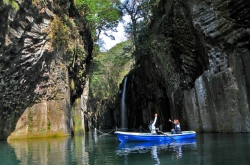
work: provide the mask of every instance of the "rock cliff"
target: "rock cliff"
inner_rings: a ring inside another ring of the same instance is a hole
[[[154,113],[158,113],[164,130],[170,130],[173,126],[168,122],[169,118],[180,118],[183,130],[190,129],[202,132],[250,132],[250,112],[249,108],[250,100],[250,76],[249,65],[250,9],[249,0],[163,0],[159,0],[154,14],[154,18],[150,24],[148,33],[139,37],[140,45],[136,54],[134,69],[128,74],[127,83],[126,99],[128,122],[129,127],[147,126]],[[74,133],[84,133],[85,123],[91,126],[97,125],[103,126],[114,124],[119,125],[119,113],[115,116],[102,112],[100,116],[84,121],[84,113],[87,113],[87,105],[89,94],[89,86],[88,69],[91,62],[91,56],[93,45],[90,32],[84,19],[80,18],[72,0],[43,0],[37,1],[7,0],[0,3],[0,28],[0,139],[6,139],[57,136],[65,136]],[[113,112],[117,107],[110,106]],[[107,125],[104,121],[109,121]]]
[[[7,3],[1,2],[0,12],[1,16],[0,21],[1,26],[0,37],[0,135],[0,139],[27,138],[47,136],[63,136],[84,131],[84,127],[76,128],[78,125],[83,126],[84,121],[82,115],[80,122],[76,119],[81,112],[83,107],[76,104],[78,99],[84,97],[83,90],[85,85],[88,81],[87,74],[87,70],[91,60],[91,55],[93,44],[90,32],[85,21],[79,16],[78,12],[74,7],[74,1],[70,0],[55,0],[25,1],[19,0],[12,3],[16,3],[17,9]],[[72,105],[75,105],[74,111],[72,113]]]
[[[176,118],[180,119],[183,129],[190,129],[202,132],[250,132],[250,112],[249,108],[250,100],[250,91],[249,50],[250,45],[249,41],[250,33],[250,8],[249,1],[237,0],[159,0],[158,7],[150,26],[150,32],[146,37],[142,36],[140,42],[140,50],[137,54],[136,63],[136,68],[128,75],[127,96],[126,103],[127,101],[129,123],[130,127],[143,125],[147,125],[155,112],[159,113],[160,118],[164,129],[168,131],[172,127],[168,120],[170,118]]]

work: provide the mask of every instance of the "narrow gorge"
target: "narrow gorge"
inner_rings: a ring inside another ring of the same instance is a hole
[[[152,20],[148,23],[147,32],[138,36],[138,49],[134,51],[123,47],[122,55],[133,54],[133,62],[127,62],[123,69],[116,66],[119,71],[123,71],[114,83],[111,74],[115,69],[107,70],[105,80],[109,81],[104,88],[111,91],[101,99],[96,97],[99,93],[95,93],[90,84],[90,70],[93,60],[94,44],[93,37],[87,23],[75,6],[75,0],[16,0],[10,1],[0,2],[0,61],[0,140],[8,139],[67,136],[75,134],[81,134],[94,128],[103,129],[111,129],[125,125],[129,128],[147,127],[154,114],[158,113],[164,130],[169,131],[172,127],[168,119],[178,118],[181,123],[183,130],[194,130],[198,132],[250,132],[250,69],[250,49],[250,0],[157,0],[155,9],[152,13]],[[121,121],[121,102],[123,88],[126,88],[125,102],[127,123]],[[122,87],[126,81],[126,87]]]

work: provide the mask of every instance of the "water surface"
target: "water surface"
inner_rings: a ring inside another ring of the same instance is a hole
[[[0,165],[53,165],[134,165],[156,165],[154,164],[188,165],[248,165],[250,161],[248,159],[250,155],[250,134],[246,133],[234,133],[236,134],[223,133],[211,134],[213,133],[197,134],[195,139],[182,142],[156,143],[120,143],[114,135],[105,135],[89,133],[85,136],[79,136],[59,138],[37,139],[21,140],[17,140],[9,142],[4,141],[0,141]]]

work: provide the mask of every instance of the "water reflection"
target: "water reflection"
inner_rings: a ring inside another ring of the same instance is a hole
[[[53,165],[74,165],[79,164],[86,165],[90,165],[97,164],[95,165],[104,164],[117,164],[120,160],[114,153],[116,145],[119,143],[115,136],[112,135],[98,136],[92,133],[90,133],[84,136],[79,136],[59,138],[34,139],[16,140],[12,140],[7,143],[2,142],[2,146],[0,142],[0,154],[2,153],[6,155],[10,155],[2,150],[3,146],[7,146],[5,148],[13,153],[11,156],[6,159],[4,164],[11,164],[28,165],[32,164]],[[4,157],[4,155],[0,155],[0,165],[2,160]],[[19,163],[12,163],[17,162]]]
[[[91,133],[84,136],[79,136],[60,138],[37,139],[21,140],[7,142],[5,141],[0,141],[0,165],[31,165],[35,164],[48,165],[79,165],[77,164],[86,165],[141,165],[164,164],[183,164],[187,165],[204,164],[232,164],[247,165],[249,164],[250,140],[250,134],[208,134],[197,134],[196,138],[191,140],[179,142],[178,141],[170,143],[161,142],[125,143],[120,143],[118,139],[113,135],[104,135],[98,136]]]
[[[88,164],[88,154],[84,149],[85,142],[85,138],[77,137],[77,136],[73,139],[69,137],[59,138],[36,139],[15,140],[9,141],[9,145],[13,148],[17,159],[20,160],[20,165],[35,164],[41,164],[45,165],[50,164],[73,164],[70,162],[76,162],[82,164]]]
[[[156,162],[157,164],[161,164],[158,154],[159,153],[162,151],[166,152],[167,151],[172,155],[172,159],[179,159],[182,157],[183,151],[190,150],[195,150],[196,148],[196,140],[194,139],[188,139],[190,140],[181,141],[177,141],[169,143],[163,141],[161,142],[123,142],[118,145],[118,149],[116,150],[116,154],[120,156],[127,156],[131,154],[141,153],[145,153],[150,152],[151,156]]]

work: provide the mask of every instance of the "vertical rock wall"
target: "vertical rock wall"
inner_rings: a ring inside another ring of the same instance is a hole
[[[202,131],[209,132],[249,132],[250,128],[249,117],[250,117],[249,104],[247,92],[248,90],[246,80],[246,76],[243,67],[242,59],[239,57],[235,57],[231,62],[235,65],[231,67],[222,72],[220,72],[214,75],[206,74],[203,75],[196,80],[194,89],[185,92],[184,101],[185,108],[187,119],[190,124],[190,128]],[[200,125],[195,125],[195,123],[200,123]],[[200,115],[191,115],[195,113]],[[193,103],[191,99],[194,99]]]
[[[71,110],[70,98],[70,94],[68,84],[67,70],[66,66],[59,62],[59,66],[50,66],[54,70],[49,72],[56,75],[50,77],[52,78],[47,82],[51,82],[50,86],[46,89],[42,89],[47,92],[52,91],[56,92],[56,96],[52,99],[46,100],[45,98],[31,106],[25,109],[25,110],[18,120],[15,126],[15,129],[7,139],[26,138],[42,137],[57,136],[65,136],[70,135],[73,131],[73,124]],[[37,85],[37,88],[42,87],[39,85]],[[52,63],[52,65],[56,63]],[[37,89],[35,90],[41,91]]]
[[[249,48],[250,28],[250,8],[249,1],[238,0],[191,0],[187,1],[179,0],[161,0],[158,4],[158,8],[149,28],[150,32],[146,38],[142,38],[141,44],[137,53],[136,68],[130,73],[128,81],[129,86],[127,100],[130,114],[135,114],[139,116],[137,120],[139,124],[146,124],[150,120],[145,118],[152,118],[153,112],[158,112],[163,120],[167,121],[170,118],[176,118],[180,119],[183,129],[192,129],[197,131],[212,132],[250,132],[249,121],[250,114],[249,106],[250,102],[249,91],[249,57],[250,52]],[[172,127],[166,122],[164,122],[164,128],[169,129]],[[130,123],[136,121],[132,117]]]
[[[74,122],[71,109],[76,99],[80,97],[86,82],[85,79],[87,75],[86,71],[88,67],[93,45],[90,33],[86,26],[86,22],[77,15],[77,11],[74,7],[72,1],[64,0],[57,0],[53,1],[49,0],[33,1],[28,0],[26,1],[16,1],[18,8],[14,9],[9,5],[1,3],[0,12],[4,17],[0,18],[1,25],[0,38],[0,100],[0,139],[26,138],[33,137],[60,136],[70,135],[74,130]],[[68,83],[74,81],[73,85]]]
[[[249,78],[248,64],[249,60],[247,56],[249,56],[249,32],[250,7],[246,1],[232,1],[210,1],[190,4],[195,29],[201,34],[206,47],[206,50],[209,61],[209,68],[200,77],[196,79],[193,90],[185,91],[184,103],[187,119],[190,123],[190,128],[208,132],[250,132],[249,117],[250,117],[249,104],[249,82],[247,81]],[[198,115],[191,115],[194,109]],[[197,101],[191,102],[190,98]]]
[[[87,113],[87,104],[89,93],[89,79],[87,79],[85,86],[82,93],[81,97],[76,99],[73,105],[72,112],[72,116],[74,123],[74,134],[84,134],[85,132],[85,115],[83,114]]]

